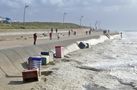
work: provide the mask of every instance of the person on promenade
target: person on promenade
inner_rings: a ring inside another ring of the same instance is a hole
[[[70,31],[69,29],[68,36],[70,36]]]
[[[56,27],[56,32],[57,34],[58,30]]]
[[[91,35],[91,30],[89,30],[89,35]]]
[[[53,33],[53,28],[51,28],[51,33]]]
[[[50,32],[49,35],[50,40],[52,40],[52,32]]]
[[[122,31],[120,34],[122,40]]]
[[[86,31],[86,36],[88,33],[88,31]]]
[[[60,37],[59,33],[57,33],[57,34],[57,38],[59,41]]]
[[[34,43],[32,44],[36,45],[37,38],[37,34],[35,32],[33,35]]]
[[[74,35],[76,35],[76,31],[74,31]]]

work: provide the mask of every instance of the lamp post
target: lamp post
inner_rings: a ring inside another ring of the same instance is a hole
[[[99,29],[98,28],[97,26],[98,22],[97,20],[95,23],[95,30]]]
[[[63,14],[63,23],[64,25],[65,17],[67,14],[65,11]]]
[[[25,24],[25,20],[26,14],[26,8],[28,8],[30,6],[25,4],[24,8],[23,19],[23,24]]]
[[[80,19],[80,27],[81,29],[82,20],[84,17],[85,16],[81,16]]]

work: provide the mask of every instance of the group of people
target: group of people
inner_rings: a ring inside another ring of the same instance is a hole
[[[71,34],[75,36],[76,34],[77,36],[77,32],[72,30],[72,29],[68,31],[68,36],[72,35]],[[54,31],[52,27],[49,33],[49,39],[52,40],[53,38],[53,31]],[[37,37],[37,33],[34,33],[33,36],[34,41],[33,44],[36,45]],[[56,28],[55,30],[57,38],[58,39],[60,39],[60,35],[64,35],[60,33],[58,33],[58,29]],[[86,30],[86,35],[89,34],[90,35],[91,34],[91,30],[87,31]],[[45,33],[42,35],[47,36]]]
[[[33,45],[36,45],[37,37],[37,33],[35,33],[33,34],[33,38],[34,40]],[[51,28],[51,30],[49,34],[49,39],[52,40],[53,34],[53,28]],[[55,30],[57,35],[58,40],[60,38],[57,27]],[[45,33],[44,36],[46,36]]]
[[[74,35],[78,34],[76,33],[78,32],[74,31],[72,29],[68,31],[68,36],[70,36],[72,32],[72,35]]]
[[[86,35],[89,35],[87,34],[91,35],[91,30],[87,31],[86,30]]]

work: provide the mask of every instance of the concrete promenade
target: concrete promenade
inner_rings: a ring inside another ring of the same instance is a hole
[[[54,32],[53,35],[53,39],[51,40],[49,40],[49,32],[39,31],[37,32],[14,32],[8,33],[10,32],[6,33],[0,33],[0,49],[4,49],[18,47],[30,46],[33,45],[33,34],[36,33],[37,33],[38,37],[36,44],[38,45],[43,44],[51,43],[61,41],[75,39],[88,37],[93,36],[101,35],[103,33],[101,32],[92,32],[91,35],[86,35],[85,31],[81,31],[77,32],[77,35],[73,35],[73,33],[72,31],[70,36],[68,36],[68,31],[60,31],[58,32],[60,37],[60,39],[57,39],[57,33]],[[44,32],[45,36],[43,34]]]

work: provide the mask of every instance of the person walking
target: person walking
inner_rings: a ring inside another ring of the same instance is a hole
[[[49,35],[50,40],[52,40],[52,32],[50,32]]]
[[[51,33],[53,33],[53,28],[51,28]]]
[[[58,29],[56,27],[56,33],[58,33]]]
[[[122,31],[120,34],[122,40]]]
[[[70,31],[69,29],[68,36],[70,36]]]
[[[57,34],[57,38],[59,41],[60,37],[59,33],[57,33]]]
[[[89,35],[91,35],[91,30],[89,30]]]
[[[74,35],[76,35],[76,31],[74,31]]]
[[[86,31],[86,36],[88,33],[88,31]]]
[[[37,38],[37,34],[35,32],[33,35],[34,43],[32,44],[36,45]]]

